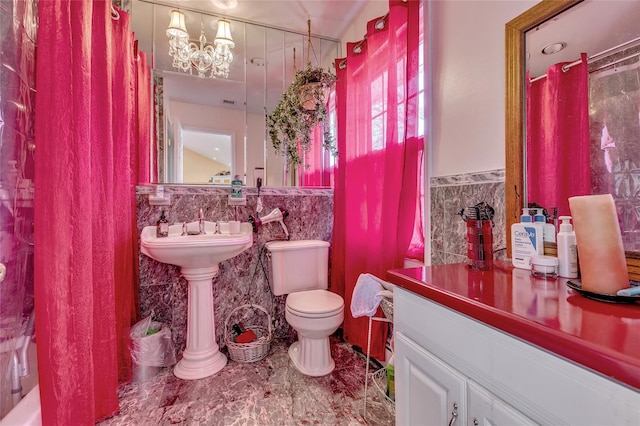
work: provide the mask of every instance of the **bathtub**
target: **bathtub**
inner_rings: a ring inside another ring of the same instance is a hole
[[[31,373],[27,376],[21,379],[23,392],[27,392],[17,405],[7,413],[5,417],[0,420],[0,426],[42,426],[41,416],[40,397],[37,370],[36,346],[33,342],[29,348],[28,353]]]
[[[34,388],[0,421],[0,426],[41,426],[42,424],[41,416],[40,397],[39,386],[37,383]]]

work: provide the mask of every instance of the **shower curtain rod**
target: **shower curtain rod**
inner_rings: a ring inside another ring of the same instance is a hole
[[[601,59],[601,57],[606,57],[610,52],[615,51],[621,48],[632,45],[640,41],[640,37],[633,39],[593,55],[587,58],[587,62],[593,62],[598,59]],[[595,72],[607,67],[611,66],[632,58],[636,56],[640,55],[640,52],[625,57],[614,61],[610,63],[589,71],[589,73]],[[571,67],[575,66],[581,63],[581,60],[578,60],[571,63],[565,65],[561,68],[564,72],[568,71]],[[530,83],[540,80],[548,76],[544,74],[538,77],[530,79]]]

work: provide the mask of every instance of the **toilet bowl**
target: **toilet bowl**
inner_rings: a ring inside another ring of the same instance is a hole
[[[301,373],[311,376],[323,376],[332,372],[335,367],[335,363],[331,356],[329,336],[335,332],[341,324],[344,318],[344,302],[341,297],[326,290],[309,290],[291,294],[287,297],[285,317],[288,324],[297,331],[298,340],[291,345],[288,352],[293,364]]]
[[[316,240],[304,240],[300,241],[273,241],[266,244],[270,259],[269,266],[269,283],[274,295],[286,295],[285,320],[297,333],[298,340],[291,345],[288,352],[293,364],[301,373],[311,376],[321,376],[331,373],[335,367],[335,363],[331,356],[329,336],[335,332],[344,319],[344,300],[338,295],[328,291],[328,242]]]

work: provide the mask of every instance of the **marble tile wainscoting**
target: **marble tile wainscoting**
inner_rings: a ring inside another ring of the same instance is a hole
[[[285,322],[285,296],[273,297],[265,275],[268,265],[262,252],[266,242],[285,238],[279,223],[273,222],[263,226],[254,237],[254,244],[250,249],[231,259],[220,264],[219,275],[213,279],[214,306],[217,342],[221,349],[225,347],[223,330],[225,321],[234,309],[246,303],[261,304],[273,317],[274,339],[293,338],[295,331]],[[164,185],[164,192],[172,197],[170,206],[149,206],[148,195],[156,192],[154,185],[137,186],[137,214],[138,236],[144,226],[155,225],[163,209],[170,224],[196,220],[199,209],[203,209],[206,221],[233,220],[236,213],[238,220],[246,222],[250,214],[256,216],[257,188],[244,188],[248,205],[235,208],[227,205],[231,188],[206,186],[181,186]],[[145,255],[139,254],[140,276],[140,295],[141,315],[145,317],[152,314],[154,320],[167,324],[171,329],[177,353],[181,354],[186,345],[187,307],[187,281],[180,276],[180,268],[155,261]],[[314,239],[331,241],[333,222],[333,189],[263,188],[261,194],[263,209],[260,216],[268,214],[272,209],[279,207],[288,210],[289,214],[285,221],[291,240]],[[266,326],[266,319],[260,311],[241,310],[231,318],[230,325],[237,321],[236,315],[248,315],[254,318],[246,318],[245,325]]]
[[[506,231],[505,200],[505,170],[501,169],[491,171],[451,176],[437,177],[432,178],[430,183],[431,195],[431,264],[446,264],[463,262],[467,261],[466,250],[466,224],[457,214],[462,208],[472,206],[483,201],[492,206],[495,211],[493,233],[494,258],[499,259],[505,258],[506,252],[506,239],[509,235]]]

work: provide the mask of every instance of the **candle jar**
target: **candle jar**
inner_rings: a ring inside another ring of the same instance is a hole
[[[490,269],[493,264],[493,251],[492,224],[491,220],[468,219],[466,222],[467,228],[467,250],[468,264],[472,269],[483,270]]]
[[[538,255],[530,256],[531,271],[531,275],[540,278],[556,278],[558,275],[558,267],[559,263],[557,257],[549,256]]]

